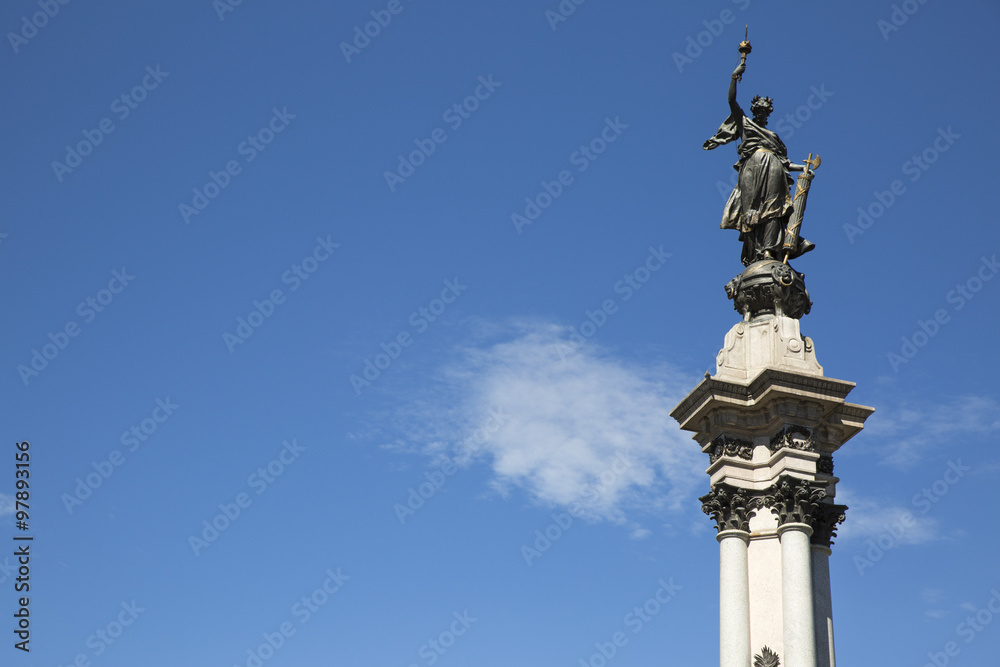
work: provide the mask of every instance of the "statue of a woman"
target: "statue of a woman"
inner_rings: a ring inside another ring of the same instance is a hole
[[[773,111],[771,98],[755,96],[751,105],[752,119],[746,117],[736,100],[737,83],[746,67],[742,62],[732,74],[728,97],[731,113],[714,136],[704,143],[703,149],[710,150],[739,138],[740,142],[738,148],[739,160],[733,167],[739,171],[738,182],[727,202],[721,224],[722,229],[738,229],[743,246],[741,261],[746,266],[760,260],[775,259],[794,258],[814,248],[814,244],[804,239],[798,239],[794,249],[783,249],[786,224],[793,207],[789,191],[793,182],[790,172],[805,170],[805,165],[794,164],[788,160],[786,147],[777,134],[766,128],[768,117]]]

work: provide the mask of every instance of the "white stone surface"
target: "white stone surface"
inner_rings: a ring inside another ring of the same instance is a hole
[[[701,381],[671,412],[683,429],[692,432],[703,452],[716,454],[717,437],[748,441],[754,446],[749,461],[732,454],[720,457],[707,468],[713,488],[723,484],[757,493],[769,489],[782,475],[823,483],[830,501],[835,495],[838,478],[818,472],[819,458],[833,453],[861,430],[874,409],[845,401],[855,384],[824,376],[816,357],[813,341],[801,334],[798,320],[781,316],[741,322],[731,328],[717,357],[716,374]],[[775,511],[763,507],[750,520],[746,559],[751,657],[766,645],[780,655],[782,667],[835,667],[828,557],[810,545],[808,525],[778,528]],[[738,652],[727,653],[727,637],[740,637],[734,616],[735,600],[724,596],[720,601],[722,664],[727,666]],[[720,579],[724,590],[738,590],[737,574],[724,564],[738,560],[736,539],[720,545]],[[798,426],[810,431],[810,446],[798,441],[773,453],[769,447],[773,437],[788,426]]]
[[[707,471],[712,485],[724,483],[752,490],[763,490],[769,487],[783,474],[787,474],[804,479],[815,479],[817,472],[817,463],[820,457],[818,453],[785,448],[781,449],[768,458],[762,461],[755,455],[762,447],[756,447],[754,459],[748,460],[729,457],[722,457],[708,467]]]
[[[721,379],[750,380],[766,368],[771,368],[819,376],[823,376],[823,370],[816,358],[813,342],[810,338],[802,336],[800,332],[799,320],[782,316],[737,323],[726,335],[723,347],[718,354],[716,376]]]
[[[766,645],[783,657],[783,629],[781,567],[781,547],[777,533],[777,516],[772,510],[763,509],[750,519],[750,543],[748,549],[748,569],[750,581],[750,624],[751,650],[754,655]]]
[[[811,528],[807,524],[789,523],[777,528],[781,544],[784,653],[781,657],[783,667],[817,667],[812,582],[812,561],[810,543]]]
[[[720,532],[717,537],[720,545],[720,667],[750,667],[751,654],[750,635],[749,579],[748,569],[747,548],[749,541],[749,533],[738,530],[726,530]]]
[[[831,550],[823,546],[811,545],[812,567],[813,599],[816,643],[816,661],[817,667],[835,667],[835,656],[832,611],[832,603],[829,562]]]

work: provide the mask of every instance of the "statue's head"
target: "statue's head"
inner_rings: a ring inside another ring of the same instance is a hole
[[[766,125],[768,117],[773,111],[772,99],[768,97],[754,96],[751,105],[751,111],[755,121],[761,124]]]

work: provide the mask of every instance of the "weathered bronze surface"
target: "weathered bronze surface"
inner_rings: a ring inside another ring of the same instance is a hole
[[[773,111],[772,99],[755,95],[751,104],[752,118],[747,117],[736,100],[737,86],[746,68],[745,61],[751,47],[745,39],[740,45],[741,61],[732,74],[728,97],[730,114],[713,137],[704,142],[703,149],[708,150],[739,139],[738,152],[739,158],[734,167],[739,173],[738,181],[726,204],[720,226],[724,229],[736,229],[743,244],[741,260],[745,267],[762,260],[777,260],[786,262],[814,249],[814,244],[799,236],[806,198],[815,168],[819,166],[819,157],[810,157],[805,164],[796,164],[789,161],[786,148],[778,134],[767,128],[768,117]],[[794,199],[789,193],[793,182],[791,172],[801,172]]]

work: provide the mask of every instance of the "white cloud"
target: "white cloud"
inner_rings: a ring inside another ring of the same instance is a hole
[[[0,494],[0,516],[7,516],[15,513],[15,500],[13,496],[9,496],[4,494]]]
[[[979,396],[964,396],[929,406],[904,405],[880,407],[865,425],[866,441],[878,440],[882,463],[907,471],[920,462],[925,455],[935,450],[954,449],[964,441],[973,438],[983,439],[1000,435],[1000,405],[994,398]]]
[[[870,539],[876,540],[880,537],[888,535],[894,546],[923,544],[942,538],[938,521],[906,507],[882,503],[876,500],[859,496],[842,485],[838,485],[837,502],[848,505],[847,520],[838,529],[837,542],[852,540],[861,541]]]
[[[417,450],[433,456],[462,454],[461,442],[489,422],[489,411],[498,409],[504,417],[504,425],[478,444],[474,460],[487,462],[492,471],[492,488],[505,498],[515,489],[522,489],[531,500],[544,506],[575,510],[578,517],[629,524],[632,537],[640,539],[649,532],[634,522],[632,514],[688,506],[706,486],[704,456],[689,434],[682,432],[668,413],[698,381],[666,367],[652,368],[629,364],[590,342],[571,351],[567,328],[545,323],[518,323],[500,332],[499,340],[459,350],[454,359],[438,376],[435,388],[424,385],[410,412],[397,416],[397,426],[407,445],[391,444],[392,449]]]

